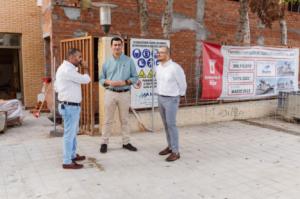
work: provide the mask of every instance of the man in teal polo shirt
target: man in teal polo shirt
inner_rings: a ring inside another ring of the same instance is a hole
[[[104,122],[102,130],[102,138],[103,140],[100,149],[100,153],[106,153],[110,134],[112,130],[114,119],[114,114],[117,106],[118,107],[121,124],[122,135],[123,141],[123,148],[132,151],[137,151],[137,148],[130,144],[129,130],[129,126],[128,122],[129,118],[130,94],[130,90],[131,86],[137,82],[138,78],[134,62],[131,58],[123,54],[123,43],[122,39],[118,37],[115,37],[111,39],[112,56],[109,59],[105,61],[102,68],[102,72],[100,76],[100,84],[106,88],[105,92],[104,103],[104,107],[105,115]]]

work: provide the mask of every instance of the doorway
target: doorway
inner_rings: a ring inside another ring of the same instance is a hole
[[[20,65],[19,61],[20,57],[19,53],[19,49],[1,48],[0,49],[0,99],[22,99],[21,82]]]

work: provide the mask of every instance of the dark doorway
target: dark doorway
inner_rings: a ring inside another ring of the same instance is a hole
[[[45,63],[45,77],[52,77],[51,70],[51,56],[50,41],[50,37],[46,37],[45,39],[44,37],[44,47]]]
[[[17,99],[15,98],[22,99],[21,82],[20,70],[19,55],[19,49],[1,48],[0,49],[0,99]]]

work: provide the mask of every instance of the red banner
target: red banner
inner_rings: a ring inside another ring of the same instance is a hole
[[[201,99],[210,99],[212,100],[217,99],[220,97],[222,90],[222,86],[223,64],[223,57],[221,53],[221,45],[214,44],[205,42],[203,42],[203,60],[202,81],[202,94]]]

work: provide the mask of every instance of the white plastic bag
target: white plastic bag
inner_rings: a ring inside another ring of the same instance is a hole
[[[7,121],[13,120],[17,118],[22,118],[23,114],[22,113],[22,106],[20,101],[16,99],[11,99],[13,100],[0,100],[0,111],[6,111],[7,113]]]

